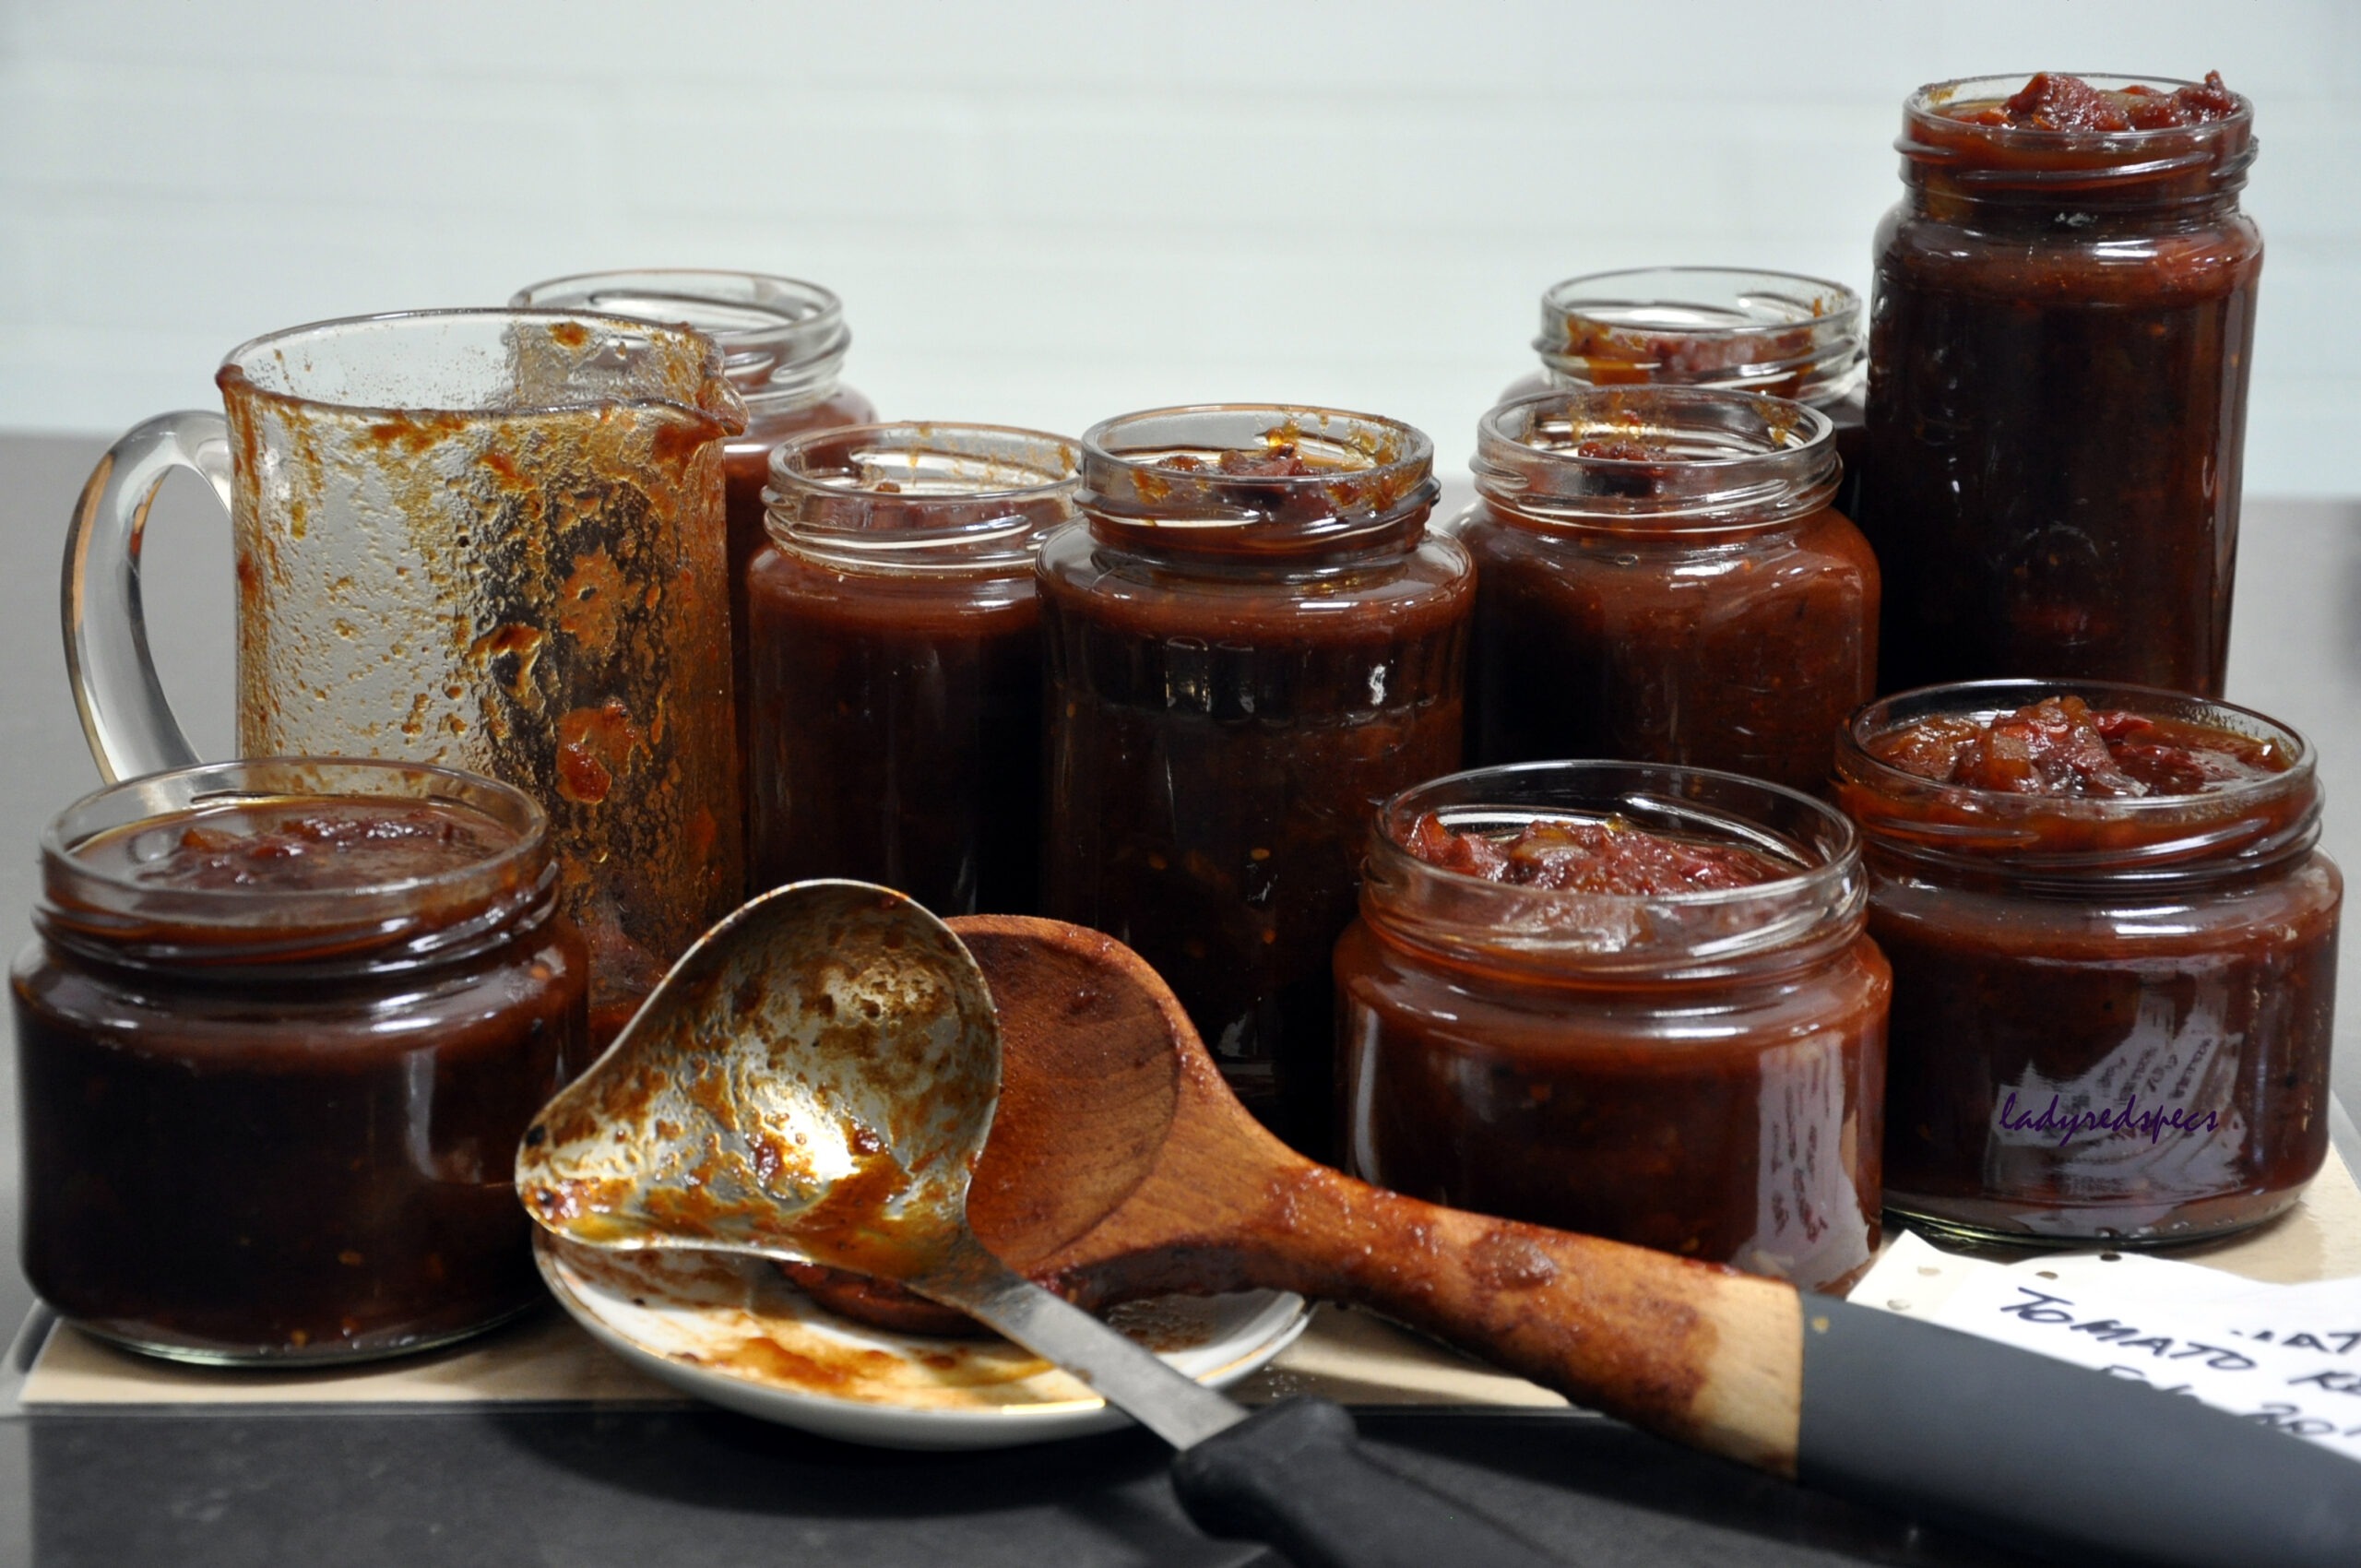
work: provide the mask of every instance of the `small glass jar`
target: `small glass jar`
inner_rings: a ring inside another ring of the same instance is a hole
[[[1957,116],[2012,94],[2027,78],[2022,75],[1934,84],[1909,98],[1900,146],[1905,196],[1878,231],[1868,400],[1869,468],[1862,519],[1887,579],[1880,692],[1982,678],[2039,676],[2132,682],[2218,697],[2224,690],[2260,234],[2237,202],[2256,149],[2247,101],[2226,119],[2182,128],[2106,133],[1978,125]],[[2094,88],[2133,86],[2127,78],[2090,77]]]
[[[1461,752],[1465,638],[1475,584],[1465,551],[1425,528],[1437,493],[1429,439],[1396,421],[1316,409],[1237,405],[1157,410],[1104,421],[1085,436],[1081,504],[1086,517],[1046,540],[1038,564],[1049,683],[1044,913],[1099,929],[1132,945],[1171,984],[1233,1089],[1257,1117],[1299,1148],[1323,1158],[1332,1146],[1335,1098],[1329,952],[1353,914],[1360,843],[1374,805],[1411,783],[1457,767]]]
[[[23,1163],[23,1256],[28,1279],[66,1319],[132,1349],[188,1361],[304,1363],[357,1360],[428,1348],[490,1327],[542,1299],[512,1176],[516,1143],[543,1103],[585,1063],[587,969],[580,938],[553,909],[557,877],[541,811],[514,788],[430,766],[333,759],[244,761],[177,769],[108,788],[67,809],[44,834],[37,934],[12,969]]]
[[[1469,691],[1471,755],[1484,765],[1575,756],[1673,763],[1748,774],[1806,791],[1825,791],[1840,725],[1873,692],[1880,576],[1867,541],[1830,503],[1839,469],[1826,416],[1782,399],[1695,386],[1540,393],[1496,409],[1482,421],[1474,470],[1479,499],[1451,526],[1477,564],[1477,604]]]
[[[1985,682],[1921,690],[1870,704],[1849,725],[1838,758],[1841,802],[1862,827],[1871,880],[1870,931],[1894,967],[1886,1150],[1889,1207],[1916,1223],[1969,1240],[2133,1243],[2189,1241],[2252,1226],[2290,1207],[2325,1158],[2341,875],[2317,847],[2321,802],[2309,746],[2291,730],[2247,710],[2149,688],[2082,682]],[[2194,794],[2062,799],[1940,784],[1879,761],[1869,745],[1924,719],[2006,715],[2051,695],[2266,741],[2287,761],[2284,771]]]
[[[1802,1289],[1840,1290],[1867,1266],[1879,1242],[1880,1123],[1889,969],[1863,930],[1865,882],[1854,827],[1827,804],[1757,780],[1686,768],[1583,760],[1477,769],[1416,787],[1386,804],[1370,838],[1359,914],[1335,951],[1350,1168],[1368,1182],[1449,1206],[1611,1238],[1790,1280]],[[1728,890],[1643,896],[1589,894],[1496,882],[1436,866],[1410,852],[1414,825],[1430,813],[1453,831],[1502,832],[1537,821],[1622,819],[1633,826],[1794,863],[1794,874]]]
[[[1859,294],[1842,284],[1786,273],[1700,267],[1622,270],[1578,277],[1557,283],[1542,296],[1540,334],[1532,341],[1543,368],[1509,387],[1501,399],[1509,403],[1540,391],[1641,384],[1704,386],[1784,398],[1807,404],[1828,416],[1843,467],[1833,505],[1849,517],[1854,515],[1864,456],[1864,392],[1868,335],[1867,318]]]
[[[691,268],[659,268],[577,275],[543,281],[518,291],[510,303],[519,307],[586,309],[638,319],[685,325],[713,339],[724,354],[724,373],[746,403],[747,427],[725,445],[727,553],[741,781],[751,843],[753,812],[747,774],[751,728],[749,617],[745,575],[753,557],[766,541],[765,490],[772,448],[800,434],[873,422],[877,414],[870,399],[837,379],[851,341],[837,295],[815,283],[770,275]]]
[[[848,877],[893,885],[941,915],[1035,911],[1039,854],[1042,659],[1033,562],[1041,538],[1074,516],[1076,448],[1057,435],[996,427],[935,423],[860,426],[793,437],[772,453],[768,543],[749,567],[753,887],[816,877]]]

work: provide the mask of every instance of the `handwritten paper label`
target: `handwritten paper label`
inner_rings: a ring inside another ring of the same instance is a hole
[[[2361,1279],[2264,1287],[2204,1267],[2135,1256],[2051,1256],[2007,1266],[1951,1256],[1906,1235],[1854,1293],[1854,1299],[2186,1396],[2361,1459]]]

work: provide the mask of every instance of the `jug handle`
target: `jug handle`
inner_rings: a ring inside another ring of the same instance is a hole
[[[196,410],[158,415],[127,431],[100,461],[84,488],[72,518],[64,562],[61,610],[66,665],[86,738],[101,777],[110,783],[200,761],[167,703],[152,660],[143,612],[139,558],[148,515],[162,481],[175,469],[191,469],[208,481],[227,513],[232,506],[232,463],[226,419],[219,413]]]

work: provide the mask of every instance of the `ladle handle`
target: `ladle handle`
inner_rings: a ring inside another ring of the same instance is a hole
[[[1562,1563],[1489,1520],[1378,1464],[1361,1448],[1350,1413],[1333,1401],[1299,1395],[1265,1408],[1246,1420],[1178,1455],[1172,1468],[1176,1491],[1192,1520],[1211,1535],[1261,1541],[1276,1548],[1299,1568],[1432,1568],[1449,1564],[1481,1564],[1488,1568],[1537,1568]]]
[[[1210,1533],[1259,1540],[1278,1548],[1299,1568],[1430,1568],[1439,1563],[1481,1563],[1489,1568],[1543,1568],[1554,1561],[1483,1516],[1374,1463],[1360,1447],[1350,1415],[1333,1402],[1299,1397],[1253,1414],[1164,1362],[1118,1331],[1009,1269],[967,1239],[940,1267],[903,1282],[931,1298],[958,1307],[1091,1384],[1102,1396],[1180,1451],[1174,1467],[1175,1487],[1192,1517]]]
[[[901,1282],[931,1299],[963,1310],[1017,1343],[1088,1383],[1101,1396],[1179,1449],[1188,1447],[1246,1419],[1242,1408],[1215,1391],[1204,1388],[1112,1327],[1006,1267],[969,1239],[955,1252],[944,1266]]]
[[[63,572],[61,612],[67,671],[89,744],[102,777],[110,783],[198,761],[170,707],[153,665],[143,614],[140,557],[147,517],[160,486],[174,469],[187,469],[206,480],[228,513],[232,507],[232,460],[224,417],[197,410],[157,416],[131,429],[102,457],[83,490],[70,525]]]

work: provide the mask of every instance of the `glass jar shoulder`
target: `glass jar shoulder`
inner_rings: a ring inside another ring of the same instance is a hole
[[[1408,552],[1351,561],[1252,567],[1159,560],[1097,540],[1086,522],[1056,530],[1042,545],[1037,576],[1046,597],[1057,610],[1156,636],[1217,636],[1226,641],[1308,643],[1383,640],[1443,632],[1464,621],[1472,606],[1475,575],[1467,552],[1456,540],[1430,530]]]
[[[733,469],[748,465],[766,472],[769,450],[786,439],[811,432],[873,422],[877,415],[873,403],[864,394],[840,384],[827,397],[813,402],[778,409],[765,408],[760,398],[749,403],[747,430],[725,445]]]
[[[1571,980],[1560,982],[1402,945],[1379,935],[1365,920],[1356,921],[1337,945],[1334,971],[1341,1001],[1367,1009],[1380,1021],[1487,1053],[1548,1063],[1641,1051],[1720,1052],[1756,1051],[1833,1031],[1851,1036],[1880,1029],[1891,993],[1892,971],[1876,943],[1861,935],[1809,966],[1758,979],[1605,986]]]
[[[1876,290],[1942,292],[2035,303],[2169,307],[2209,300],[2254,287],[2265,251],[2259,226],[2236,209],[2169,222],[2079,221],[2090,215],[2069,215],[2039,226],[2021,221],[1995,222],[1964,203],[1946,212],[1927,211],[1906,202],[1888,211],[1875,236]],[[1872,332],[1883,313],[1872,303]]]
[[[1453,534],[1465,546],[1479,574],[1539,575],[1572,581],[1627,584],[1655,580],[1674,594],[1711,593],[1719,608],[1803,582],[1833,578],[1874,586],[1878,570],[1873,551],[1857,526],[1832,506],[1793,521],[1761,529],[1699,533],[1637,533],[1611,527],[1557,526],[1523,520],[1479,499],[1452,523]]]
[[[756,552],[746,571],[750,614],[756,624],[789,622],[899,636],[949,635],[976,636],[1028,630],[1036,624],[1036,581],[1029,564],[1002,564],[968,571],[868,569],[826,562],[772,540]]]
[[[11,969],[12,991],[24,1017],[34,1023],[118,1042],[147,1056],[184,1058],[211,1069],[262,1067],[380,1044],[386,1052],[402,1055],[424,1046],[441,1052],[499,1048],[536,1019],[566,1039],[565,1025],[584,1009],[588,977],[581,940],[570,924],[557,917],[491,950],[445,966],[394,974],[302,980],[125,968],[90,961],[36,939],[21,949]],[[358,1057],[345,1065],[357,1072],[367,1064]]]
[[[2125,882],[2105,886],[2021,886],[1987,874],[1936,877],[1898,867],[1873,848],[1868,857],[1872,877],[1871,929],[1886,941],[2035,962],[2131,968],[2164,959],[2305,948],[2335,941],[2343,888],[2341,871],[2325,853],[2315,850],[2290,865],[2266,873],[2160,885]]]

